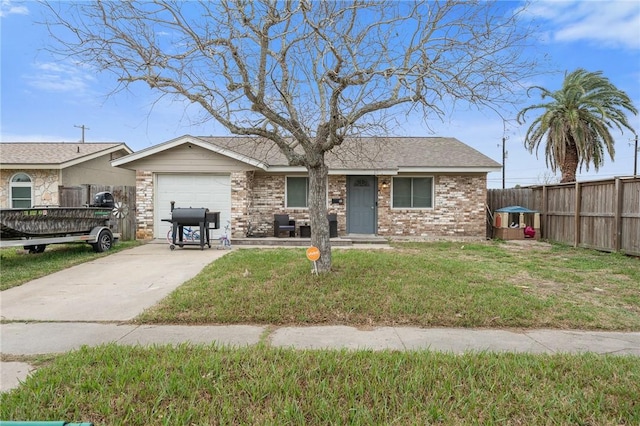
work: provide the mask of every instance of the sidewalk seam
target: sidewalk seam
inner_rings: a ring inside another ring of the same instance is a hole
[[[136,331],[143,326],[140,324],[138,324],[128,332],[121,336],[116,342],[117,343],[119,343],[127,337]]]
[[[524,334],[527,338],[539,345],[543,347],[551,353],[554,354],[558,353],[557,352],[557,350],[543,343],[532,337],[529,333],[525,331]]]
[[[396,335],[402,346],[403,350],[407,350],[407,347],[405,343],[401,337],[398,331],[398,327],[393,327],[393,330]]]

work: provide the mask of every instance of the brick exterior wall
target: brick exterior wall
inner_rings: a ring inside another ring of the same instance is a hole
[[[234,178],[237,174],[232,174],[232,216],[234,220],[234,237],[244,237],[249,221],[254,233],[273,237],[273,214],[289,213],[291,219],[295,219],[297,225],[310,223],[308,209],[285,208],[285,185],[286,175],[270,175],[251,172],[246,172],[249,178],[245,180],[247,187],[246,191],[237,191]],[[329,176],[328,185],[328,198],[339,198],[346,199],[346,176]],[[344,234],[346,230],[345,204],[341,205],[329,205],[328,213],[338,213],[339,234]],[[252,194],[246,203],[243,203],[243,196]]]
[[[397,237],[485,237],[485,232],[486,175],[465,176],[453,175],[435,175],[434,180],[435,188],[434,209],[391,209],[391,186],[384,188],[379,185],[378,208],[378,232],[380,236]],[[384,179],[380,176],[379,183]]]
[[[136,171],[136,209],[135,213],[136,217],[136,239],[153,239],[154,233],[154,224],[153,173],[148,171]]]
[[[391,185],[383,189],[382,181],[391,181],[391,177],[378,176],[378,235],[390,237],[447,237],[452,236],[485,237],[486,174],[465,176],[455,175],[440,175],[434,177],[435,187],[434,209],[417,210],[411,209],[391,209]],[[250,221],[254,231],[269,236],[273,233],[273,213],[287,213],[299,223],[309,223],[309,215],[306,209],[285,209],[285,175],[268,175],[256,174],[246,183],[251,183],[248,190],[241,195],[252,194],[251,200],[244,207],[241,199],[235,199],[235,192],[231,192],[235,213],[231,214],[238,222],[234,224],[235,229],[246,230],[246,221]],[[343,236],[346,232],[346,210],[348,202],[346,195],[346,176],[329,175],[328,184],[328,213],[336,213],[338,218],[338,233]],[[343,199],[345,204],[332,204],[331,199]],[[244,233],[233,236],[242,237]]]
[[[486,175],[434,175],[435,192],[434,209],[392,209],[390,204],[391,184],[386,188],[381,187],[383,181],[392,182],[392,176],[378,176],[378,235],[388,237],[418,237],[422,238],[445,237],[472,237],[485,238]],[[273,236],[273,214],[286,213],[299,224],[309,223],[308,209],[285,208],[285,174],[275,175],[251,171],[231,173],[231,204],[232,238],[245,237],[250,222],[253,233],[268,236]],[[136,239],[153,239],[153,173],[137,171],[136,214],[137,226]],[[328,184],[328,212],[338,214],[338,235],[346,235],[346,210],[348,202],[346,195],[346,176],[329,175]],[[343,204],[332,204],[331,199],[343,199]]]
[[[230,177],[231,191],[231,215],[232,227],[231,237],[245,237],[249,221],[253,223],[249,215],[252,201],[249,195],[253,186],[255,172],[251,171],[249,172],[241,172],[231,173]],[[227,224],[220,224],[222,229]]]
[[[30,176],[32,183],[32,205],[51,205],[55,206],[59,204],[59,194],[58,190],[59,182],[59,170],[44,170],[34,169],[20,170],[2,169],[0,172],[0,208],[10,208],[10,179],[17,173],[25,173]]]

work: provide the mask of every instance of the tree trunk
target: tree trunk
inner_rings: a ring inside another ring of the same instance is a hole
[[[327,218],[327,204],[326,200],[328,169],[323,161],[322,164],[308,169],[309,175],[309,209],[311,232],[311,244],[320,250],[320,258],[317,262],[318,272],[331,272],[331,246],[330,241],[329,226]]]
[[[560,165],[561,175],[561,183],[574,182],[576,181],[576,175],[578,164],[578,154],[577,149],[575,143],[571,142],[566,148],[565,156],[563,161]]]

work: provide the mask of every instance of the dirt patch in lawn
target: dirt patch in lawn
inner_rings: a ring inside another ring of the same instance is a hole
[[[540,251],[551,251],[552,245],[546,242],[535,240],[509,240],[505,242],[504,247],[510,251],[515,252]]]
[[[566,292],[566,284],[560,283],[550,280],[544,280],[537,278],[531,276],[529,272],[521,270],[515,273],[509,280],[516,288],[520,288],[524,291],[533,293],[539,296],[545,297],[561,295]]]

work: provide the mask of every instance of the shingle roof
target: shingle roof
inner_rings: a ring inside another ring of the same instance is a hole
[[[119,147],[131,153],[131,150],[122,143],[9,143],[0,143],[0,162],[3,166],[14,165],[61,165],[71,162],[75,162],[84,158],[89,159],[112,150]]]
[[[346,140],[343,144],[335,148],[325,156],[325,160],[330,169],[386,169],[409,168],[471,168],[475,167],[484,168],[498,168],[500,164],[476,150],[454,138],[448,137],[385,137],[372,138],[354,138]],[[233,151],[271,166],[284,166],[288,165],[286,158],[273,142],[253,138],[231,137],[198,137],[202,140],[223,148]]]
[[[348,173],[360,171],[395,171],[486,172],[500,169],[500,164],[476,150],[454,138],[448,137],[369,137],[348,139],[325,155],[325,162],[332,173],[343,171]],[[117,160],[112,164],[122,166],[176,147],[185,144],[194,143],[204,148],[252,165],[268,170],[279,172],[289,169],[298,169],[302,167],[291,168],[282,152],[272,141],[253,137],[196,137],[185,135],[157,145],[141,150]]]

